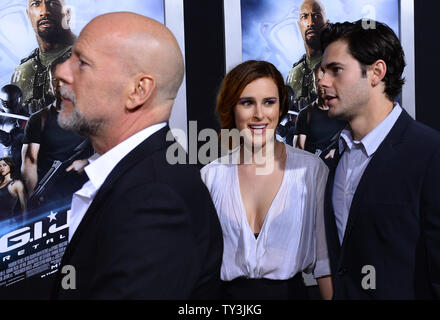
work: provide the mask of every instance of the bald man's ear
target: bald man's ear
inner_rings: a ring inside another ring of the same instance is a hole
[[[387,67],[385,61],[380,59],[375,62],[369,67],[371,74],[371,84],[374,88],[375,87],[382,81],[385,76],[387,71]]]
[[[128,99],[126,104],[126,108],[130,110],[134,110],[139,107],[143,105],[151,98],[156,87],[154,78],[150,76],[144,76],[137,80],[132,88]]]

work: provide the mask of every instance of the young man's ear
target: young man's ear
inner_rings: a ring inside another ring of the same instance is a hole
[[[126,107],[130,110],[133,110],[143,105],[152,95],[155,89],[155,82],[154,78],[148,75],[146,75],[137,79],[132,87]]]
[[[372,72],[371,79],[371,84],[374,88],[375,87],[382,81],[385,76],[387,71],[387,67],[385,61],[380,59],[374,63],[370,66],[371,74]]]

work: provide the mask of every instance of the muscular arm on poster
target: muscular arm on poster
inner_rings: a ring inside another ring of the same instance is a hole
[[[73,170],[75,172],[79,174],[83,172],[84,172],[84,168],[88,165],[88,160],[86,159],[79,159],[81,160],[77,160],[73,161],[71,165],[67,168],[66,167],[66,172],[69,172]]]
[[[27,144],[23,144],[22,151],[22,158],[23,160],[21,168],[21,173],[27,190],[27,194],[31,195],[34,190],[36,186],[38,181],[37,164],[38,156],[40,148],[40,144],[34,143]]]
[[[20,203],[22,211],[22,213],[25,213],[27,209],[26,204],[26,194],[24,184],[19,180],[15,180],[11,185],[11,190],[13,194],[17,197]]]
[[[297,139],[296,146],[301,149],[304,150],[308,131],[308,127],[307,120],[308,109],[305,109],[299,112],[295,126],[295,135],[297,135]]]
[[[305,149],[305,145],[307,136],[303,134],[299,134],[298,137],[298,142],[297,140],[298,145],[298,149],[299,148],[303,150]]]

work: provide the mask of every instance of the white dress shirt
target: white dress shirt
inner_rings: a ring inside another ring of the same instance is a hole
[[[280,280],[290,279],[299,272],[304,271],[308,273],[313,272],[315,279],[330,274],[323,217],[323,211],[324,191],[328,173],[328,169],[319,157],[305,151],[286,146],[287,158],[282,183],[268,211],[257,239],[248,223],[245,210],[240,191],[238,175],[238,166],[239,148],[234,150],[228,159],[221,158],[205,166],[201,171],[202,179],[209,190],[218,214],[223,233],[224,245],[223,259],[221,269],[221,280],[229,281],[239,277],[258,279],[262,278]]]
[[[388,134],[394,125],[402,111],[401,108],[397,102],[391,113],[368,134],[360,141],[354,141],[350,129],[344,129],[341,133],[339,140],[339,152],[343,153],[336,169],[332,196],[332,200],[339,239],[342,244],[351,205],[356,190],[362,176],[368,164],[379,146]]]
[[[98,191],[110,173],[123,158],[131,151],[150,136],[167,125],[166,121],[146,128],[133,135],[102,155],[96,154],[89,158],[89,165],[85,167],[85,171],[89,179],[82,187],[79,191],[75,192],[72,199],[71,211],[69,217],[69,242],[88,209]]]

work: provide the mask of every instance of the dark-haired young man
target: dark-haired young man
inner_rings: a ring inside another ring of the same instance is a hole
[[[323,75],[320,84],[324,89],[330,116],[348,121],[349,127],[340,134],[338,154],[329,176],[326,194],[325,212],[327,241],[334,284],[334,299],[425,299],[440,298],[440,198],[438,194],[440,177],[440,134],[433,130],[413,120],[394,100],[401,90],[403,84],[402,73],[405,66],[404,55],[400,42],[392,30],[382,23],[358,21],[354,23],[335,24],[321,35],[324,52],[322,66]]]

